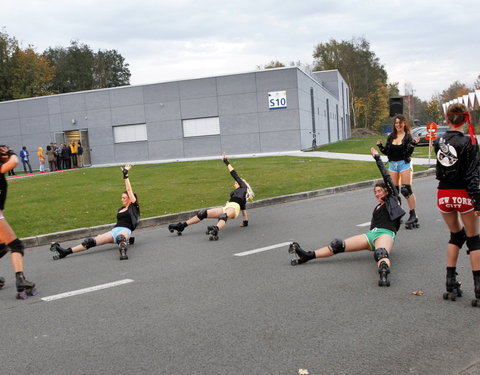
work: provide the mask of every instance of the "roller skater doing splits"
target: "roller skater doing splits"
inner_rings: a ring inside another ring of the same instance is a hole
[[[374,193],[378,203],[375,208],[372,215],[370,231],[365,234],[351,237],[345,240],[339,239],[335,239],[327,246],[314,251],[304,251],[297,242],[290,243],[288,251],[295,256],[291,261],[292,265],[302,264],[316,258],[324,258],[345,252],[353,252],[363,250],[372,250],[378,269],[379,277],[378,286],[390,286],[390,282],[387,277],[390,273],[390,254],[393,249],[396,233],[400,226],[401,217],[405,214],[404,210],[401,208],[397,191],[376,150],[372,148],[371,151],[384,180],[383,182],[377,182],[374,187]]]
[[[409,217],[405,224],[405,229],[413,229],[419,227],[418,218],[415,211],[416,205],[416,198],[412,190],[412,174],[413,170],[411,160],[411,156],[419,140],[419,137],[412,139],[410,126],[406,119],[403,115],[397,115],[394,119],[394,124],[392,133],[388,136],[386,145],[384,147],[381,140],[377,140],[377,145],[382,153],[388,156],[389,166],[389,173],[396,188],[405,198],[409,207]]]
[[[11,255],[11,261],[16,277],[17,299],[25,299],[29,296],[37,295],[34,283],[25,279],[24,272],[23,258],[24,254],[24,245],[22,241],[16,237],[15,233],[8,223],[3,214],[4,209],[7,196],[7,182],[5,178],[4,173],[14,169],[18,162],[18,157],[6,146],[1,145],[0,148],[0,258],[6,255],[10,249]],[[5,285],[5,280],[2,276],[0,279],[0,289]]]
[[[187,221],[169,225],[168,229],[172,234],[175,230],[179,236],[182,235],[183,230],[188,226],[198,223],[206,218],[217,218],[218,220],[217,225],[207,227],[206,235],[208,235],[210,240],[218,240],[218,234],[225,226],[228,219],[236,219],[241,211],[242,215],[243,221],[241,227],[248,227],[248,218],[246,208],[246,204],[247,200],[253,200],[254,193],[249,184],[243,179],[239,177],[236,171],[230,163],[224,152],[222,158],[235,182],[234,183],[235,190],[230,193],[230,198],[224,207],[218,207],[200,210],[197,215],[187,220]]]
[[[480,238],[479,233],[480,193],[479,153],[478,146],[467,109],[463,104],[456,103],[448,106],[446,119],[449,130],[436,141],[434,145],[437,158],[436,169],[436,177],[439,181],[437,193],[437,206],[450,232],[450,238],[447,245],[447,260],[446,291],[443,295],[443,299],[454,301],[464,293],[460,288],[461,284],[457,279],[456,266],[460,250],[465,243],[470,260],[475,287],[475,298],[472,302],[472,306],[478,306],[480,297]],[[470,136],[464,135],[460,128],[468,123]]]
[[[129,178],[128,173],[132,166],[126,164],[122,169],[126,189],[122,194],[122,207],[119,208],[117,214],[117,222],[111,231],[98,235],[94,238],[86,238],[81,244],[71,248],[62,248],[59,243],[52,243],[50,249],[53,253],[53,259],[56,260],[64,258],[70,254],[80,252],[96,246],[111,243],[117,243],[120,255],[120,260],[128,260],[127,250],[127,246],[134,243],[134,238],[131,234],[135,229],[140,218],[140,208],[136,194],[133,192]]]

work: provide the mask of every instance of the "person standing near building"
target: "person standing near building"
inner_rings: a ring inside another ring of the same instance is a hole
[[[29,296],[37,294],[34,283],[25,279],[24,272],[23,258],[24,254],[24,244],[16,235],[4,216],[3,213],[7,196],[7,182],[4,173],[14,168],[18,162],[18,158],[6,145],[1,145],[0,148],[0,258],[6,255],[10,249],[11,253],[11,261],[16,277],[17,299],[25,299]],[[0,289],[4,286],[5,282],[4,278],[0,276]]]
[[[53,145],[52,143],[46,147],[46,152],[47,158],[49,165],[49,169],[50,171],[54,171],[57,169],[56,166],[56,161],[55,152],[53,148],[52,149]]]
[[[80,141],[78,141],[77,154],[78,163],[78,167],[81,168],[84,166],[83,163],[83,148]]]
[[[70,156],[71,152],[70,151],[70,147],[66,144],[62,144],[61,150],[61,154],[63,165],[63,169],[70,169],[71,167],[71,163]]]
[[[78,163],[77,156],[78,151],[77,144],[76,145],[75,141],[71,141],[70,145],[69,146],[71,155],[72,167],[72,168],[77,167],[78,167]]]
[[[450,237],[447,247],[446,292],[443,296],[444,299],[454,300],[463,295],[460,287],[461,283],[457,279],[456,266],[460,249],[466,244],[474,280],[475,299],[471,301],[473,306],[480,306],[480,245],[479,226],[480,206],[480,193],[479,150],[467,108],[462,104],[456,103],[448,106],[446,119],[449,130],[435,142],[434,147],[437,156],[436,177],[439,181],[437,193],[437,205],[444,221],[450,231]],[[463,135],[462,126],[468,123],[470,136]]]
[[[45,172],[45,156],[43,153],[43,149],[42,147],[38,147],[37,154],[37,156],[39,160],[39,171],[41,172]]]
[[[23,146],[21,151],[20,152],[20,158],[22,162],[25,174],[26,172],[27,174],[27,165],[31,174],[33,172],[31,166],[29,162],[29,153],[26,147],[27,146]]]

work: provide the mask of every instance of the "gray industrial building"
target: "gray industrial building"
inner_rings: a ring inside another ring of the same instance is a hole
[[[305,72],[297,66],[204,78],[87,91],[10,101],[0,103],[0,143],[8,145],[17,152],[25,145],[30,152],[32,167],[39,168],[35,150],[40,146],[44,148],[51,142],[61,143],[80,140],[85,148],[84,163],[89,165],[191,158],[221,155],[222,151],[231,154],[247,154],[308,149],[314,146],[350,138],[349,99],[349,88],[338,71]]]

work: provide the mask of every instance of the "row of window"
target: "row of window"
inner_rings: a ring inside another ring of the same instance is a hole
[[[212,117],[210,118],[206,118],[182,120],[183,131],[184,137],[192,137],[212,135],[220,135],[219,117]],[[133,125],[113,126],[114,136],[114,142],[117,143],[133,142],[138,141],[147,141],[147,131],[146,124],[137,124]]]

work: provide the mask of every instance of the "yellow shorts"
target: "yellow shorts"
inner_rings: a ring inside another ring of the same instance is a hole
[[[237,218],[240,212],[240,206],[238,203],[234,202],[227,202],[225,206],[223,208],[223,212],[226,213],[226,210],[229,208],[233,208],[235,211],[235,217],[233,218]]]

